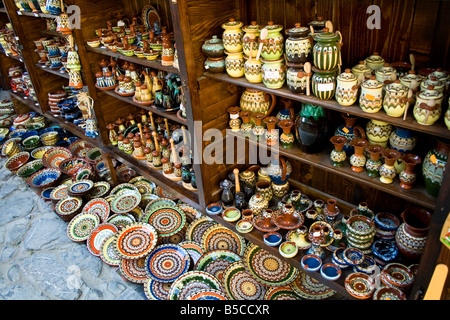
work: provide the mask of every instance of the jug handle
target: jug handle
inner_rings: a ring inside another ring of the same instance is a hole
[[[282,180],[284,181],[286,179],[287,171],[287,167],[286,162],[284,158],[280,158],[280,159],[282,166]]]
[[[353,129],[353,130],[357,132],[362,139],[366,139],[366,135],[364,129],[362,127],[358,126],[354,126]]]
[[[246,171],[252,171],[256,173],[261,167],[262,166],[257,165],[253,165],[249,167],[249,169],[248,167]]]
[[[267,116],[269,116],[273,111],[275,107],[276,103],[276,96],[273,94],[267,93],[263,94],[265,95],[265,100],[267,101],[268,96],[270,95],[272,99],[272,103],[266,115]]]

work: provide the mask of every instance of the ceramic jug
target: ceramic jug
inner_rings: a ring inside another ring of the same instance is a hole
[[[285,43],[286,61],[294,63],[304,63],[310,60],[312,55],[313,40],[309,35],[309,28],[303,26],[302,27],[300,23],[296,23],[294,27],[286,30],[287,38]]]
[[[270,20],[264,28],[268,30],[268,34],[266,39],[259,41],[263,43],[261,53],[261,57],[266,60],[275,60],[279,59],[283,56],[284,52],[284,38],[280,31],[284,28],[281,25],[275,24]]]
[[[369,80],[364,81],[361,86],[361,92],[359,100],[359,104],[361,109],[366,112],[371,113],[375,113],[379,111],[382,107],[383,99],[383,83],[379,82],[373,75]]]
[[[328,28],[324,28],[322,33],[315,35],[314,39],[316,42],[313,48],[313,57],[314,65],[317,69],[326,70],[333,70],[337,67],[340,62],[341,58],[341,46],[340,42],[343,38],[338,30],[335,34],[334,32],[329,32]]]
[[[408,94],[409,88],[401,84],[399,80],[398,80],[390,84],[385,87],[385,95],[383,99],[383,108],[387,115],[393,117],[399,117],[403,116],[405,111],[408,100],[407,98]]]
[[[349,114],[341,113],[341,115],[344,120],[343,124],[339,125],[334,134],[338,136],[343,136],[348,139],[344,146],[344,150],[348,157],[352,154],[353,148],[350,144],[352,140],[357,138],[361,138],[365,139],[366,137],[364,129],[360,126],[355,124],[358,118]]]
[[[316,153],[321,152],[325,148],[328,132],[328,126],[324,108],[309,104],[302,104],[302,108],[295,122],[295,131],[297,139],[300,145],[301,150],[308,153]]]
[[[243,37],[242,29],[243,23],[239,21],[236,21],[233,17],[227,22],[221,25],[224,30],[222,37],[223,45],[226,51],[231,52],[242,52],[243,48],[242,43],[242,35]]]
[[[240,101],[240,106],[241,110],[245,111],[249,111],[255,113],[260,112],[267,116],[271,114],[274,109],[276,105],[276,96],[256,89],[246,88],[241,96]]]
[[[357,96],[359,88],[358,82],[358,78],[352,73],[350,69],[346,69],[345,72],[340,74],[337,78],[336,93],[335,92],[336,97],[336,101],[341,105],[348,106],[353,105],[357,100]]]

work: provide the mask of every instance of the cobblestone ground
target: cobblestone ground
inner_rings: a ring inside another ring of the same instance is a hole
[[[66,235],[67,223],[61,220],[41,198],[20,178],[14,175],[3,167],[7,159],[0,159],[0,300],[146,300],[142,285],[132,283],[125,280],[117,269],[104,263],[101,259],[90,254],[86,247],[85,242],[77,243],[70,240]]]

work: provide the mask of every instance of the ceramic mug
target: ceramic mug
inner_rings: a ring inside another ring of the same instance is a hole
[[[273,192],[272,187],[270,182],[266,180],[259,180],[256,184],[256,193],[258,193],[265,197],[266,200],[269,201],[271,200],[273,196]]]

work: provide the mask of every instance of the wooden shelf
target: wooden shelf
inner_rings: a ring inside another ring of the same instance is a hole
[[[181,72],[177,68],[170,66],[163,66],[160,59],[154,60],[150,60],[142,58],[138,58],[137,56],[132,56],[130,57],[125,55],[118,52],[114,52],[105,48],[94,48],[86,45],[86,50],[89,51],[94,52],[105,55],[123,60],[151,68],[165,71],[171,73],[179,74]]]
[[[22,63],[24,62],[21,56],[19,55],[8,55],[3,52],[3,55],[9,58],[13,59]]]
[[[26,16],[30,17],[43,18],[55,19],[59,16],[58,15],[48,14],[40,12],[35,13],[33,12],[21,11],[17,11],[17,14],[20,16]]]
[[[121,96],[118,94],[113,90],[109,90],[105,91],[99,90],[99,91],[104,93],[115,98],[128,103],[139,107],[146,110],[151,111],[155,114],[157,114],[170,120],[186,126],[187,124],[188,123],[182,120],[177,117],[176,112],[165,112],[157,109],[150,106],[145,106],[140,104],[133,101],[132,97],[127,97]]]
[[[64,38],[68,36],[66,35],[65,35],[55,30],[41,30],[41,34],[54,37],[59,37]]]
[[[42,112],[38,103],[36,102],[31,98],[24,95],[25,94],[16,93],[11,90],[9,92],[11,97],[18,100],[22,103],[24,104],[34,111],[40,113]]]
[[[36,62],[35,67],[48,73],[53,74],[65,79],[69,79],[70,77],[68,73],[67,72],[63,72],[58,69],[59,70],[55,70],[38,63],[37,64]]]
[[[392,184],[384,184],[377,178],[368,176],[366,171],[358,173],[352,171],[348,157],[343,167],[334,167],[330,159],[330,153],[332,148],[326,148],[322,153],[311,154],[304,152],[296,145],[291,149],[285,149],[280,146],[278,150],[280,155],[290,158],[334,174],[336,174],[350,180],[373,188],[424,207],[430,209],[434,210],[437,199],[429,195],[426,191],[424,186],[417,183],[413,189],[406,190],[401,187],[397,176]],[[230,133],[239,139],[245,139],[251,144],[260,148],[264,148],[273,152],[272,148],[264,143],[260,143],[253,138],[245,138],[242,134],[236,133]]]
[[[3,7],[1,8],[0,9],[0,13],[7,13],[7,9]]]
[[[307,103],[323,107],[330,110],[346,113],[363,118],[384,121],[396,126],[436,136],[441,138],[450,139],[450,131],[441,120],[430,126],[419,125],[412,114],[413,107],[411,106],[407,117],[405,121],[403,121],[403,117],[398,118],[387,116],[383,109],[376,113],[368,113],[363,111],[358,105],[346,106],[342,106],[333,99],[331,100],[322,100],[317,98],[313,95],[308,96],[301,94],[296,94],[289,90],[286,85],[279,89],[273,89],[267,88],[264,84],[260,83],[256,84],[248,82],[245,77],[237,78],[230,77],[228,74],[213,74],[206,72],[204,76],[243,87],[256,89],[273,94],[277,96],[305,103]]]

